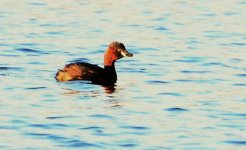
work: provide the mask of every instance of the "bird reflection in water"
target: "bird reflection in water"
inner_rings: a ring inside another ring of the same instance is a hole
[[[104,92],[108,98],[105,102],[109,105],[107,106],[105,107],[107,108],[120,108],[123,106],[120,103],[120,102],[114,94],[114,93],[119,90],[117,90],[116,85],[109,85],[105,86],[101,85],[101,86],[104,90]],[[102,91],[101,89],[85,91],[80,91],[66,88],[64,89],[68,91],[64,93],[63,94],[67,96],[77,95],[81,95],[91,97],[98,97],[102,95]]]
[[[116,85],[111,85],[109,86],[102,86],[104,89],[105,93],[110,94],[114,93],[116,89],[115,86]]]
[[[81,91],[72,89],[64,88],[67,90],[69,90],[63,94],[66,95],[72,95],[81,94],[85,94],[89,96],[96,97],[96,96],[100,96],[101,90],[97,90]],[[106,85],[108,86],[104,85],[102,85],[100,86],[104,89],[104,93],[109,94],[113,94],[116,90],[116,86],[114,85]],[[107,95],[110,97],[112,97],[112,95]]]

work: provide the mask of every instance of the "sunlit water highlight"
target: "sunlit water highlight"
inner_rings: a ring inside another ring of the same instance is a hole
[[[246,58],[245,52],[246,48],[246,4],[243,0],[207,1],[181,1],[177,0],[157,1],[140,0],[110,1],[59,1],[43,0],[36,2],[29,0],[21,1],[0,1],[0,9],[0,115],[0,149],[86,149],[212,149],[246,149]],[[55,82],[54,76],[57,70],[67,63],[78,61],[83,61],[102,65],[103,59],[103,53],[109,43],[116,40],[124,43],[130,52],[134,54],[134,58],[125,58],[117,62],[118,81],[115,87],[104,87],[83,81],[75,81],[64,83]]]

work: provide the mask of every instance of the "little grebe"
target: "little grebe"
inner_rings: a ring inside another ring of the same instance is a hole
[[[61,70],[58,71],[56,75],[56,80],[62,82],[74,80],[88,80],[92,82],[92,83],[105,85],[114,84],[117,80],[117,76],[114,63],[119,59],[123,57],[131,57],[134,55],[127,51],[125,47],[122,43],[116,42],[112,42],[108,47],[104,55],[104,68],[99,67],[99,66],[83,62],[74,63],[68,64]]]

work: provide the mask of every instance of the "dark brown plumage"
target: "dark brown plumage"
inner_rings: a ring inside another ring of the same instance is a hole
[[[126,56],[127,57],[131,57],[134,55],[127,51],[125,47],[122,43],[116,42],[112,42],[108,47],[104,55],[104,68],[99,67],[99,66],[83,62],[73,63],[66,65],[63,69],[58,71],[55,78],[59,81],[62,82],[74,80],[88,80],[95,84],[110,85],[114,84],[117,80],[117,76],[115,68],[115,62],[119,59]]]

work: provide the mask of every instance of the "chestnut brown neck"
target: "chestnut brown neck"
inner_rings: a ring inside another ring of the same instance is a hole
[[[115,63],[118,58],[117,57],[115,53],[116,52],[114,48],[110,47],[109,47],[105,53],[104,58],[104,68],[107,73],[112,76],[112,78],[114,81],[115,83],[117,80],[117,76],[115,68]]]
[[[104,66],[114,66],[114,64],[117,59],[117,57],[115,53],[115,49],[112,47],[108,47],[108,48],[105,53],[104,58]]]

